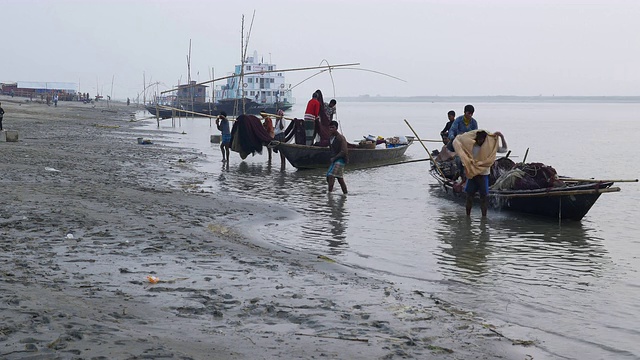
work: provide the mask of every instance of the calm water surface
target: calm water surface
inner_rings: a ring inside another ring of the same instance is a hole
[[[582,359],[640,359],[640,248],[637,204],[640,200],[640,183],[620,183],[621,193],[604,194],[581,222],[560,224],[556,221],[492,211],[486,220],[480,220],[479,208],[474,208],[470,219],[465,216],[463,206],[446,198],[428,173],[428,162],[346,171],[349,195],[327,194],[323,170],[296,171],[288,164],[286,172],[280,172],[278,157],[272,166],[267,164],[266,152],[243,160],[233,151],[228,169],[222,166],[219,145],[209,143],[210,135],[219,133],[208,119],[161,121],[160,129],[171,133],[167,138],[176,146],[194,148],[204,153],[210,161],[198,169],[210,175],[203,185],[205,191],[278,202],[297,211],[302,216],[294,222],[271,227],[263,240],[288,248],[328,256],[350,267],[363,269],[411,287],[428,291],[484,318],[512,338],[533,340],[553,358]],[[640,104],[605,103],[477,103],[475,116],[481,128],[504,133],[513,155],[522,159],[528,147],[527,162],[541,162],[552,166],[562,175],[608,179],[639,178],[640,167],[635,160]],[[407,119],[422,138],[436,139],[445,122],[447,110],[462,111],[464,103],[352,103],[338,103],[338,118],[347,139],[354,140],[370,134],[387,136],[412,134],[402,119]],[[406,160],[426,158],[426,152],[418,143],[407,151]],[[289,113],[302,118],[305,104],[299,104]],[[143,129],[153,138],[156,125],[154,121]],[[436,143],[425,143],[430,151],[441,146]]]

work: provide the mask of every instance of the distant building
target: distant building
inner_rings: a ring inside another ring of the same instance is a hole
[[[193,95],[193,103],[206,103],[206,90],[207,86],[203,85],[196,85],[196,81],[191,81],[189,85],[178,85],[178,96],[181,104],[190,104]]]
[[[34,97],[39,96],[42,94],[48,94],[57,93],[60,100],[71,100],[77,93],[78,86],[74,83],[56,82],[33,82],[17,81],[19,82],[5,83],[0,83],[0,91],[2,94],[26,97]]]

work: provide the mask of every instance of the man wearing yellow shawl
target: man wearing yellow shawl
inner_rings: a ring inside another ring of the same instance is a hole
[[[482,217],[486,217],[488,205],[489,179],[490,169],[496,158],[496,153],[503,153],[507,151],[507,144],[502,133],[498,132],[491,134],[484,130],[473,130],[456,136],[453,143],[456,153],[459,156],[464,168],[467,180],[465,188],[466,195],[466,215],[470,216],[474,196],[477,191],[480,196]],[[499,146],[499,142],[499,137],[503,146]]]

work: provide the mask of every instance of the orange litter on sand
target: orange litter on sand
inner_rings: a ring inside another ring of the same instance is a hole
[[[154,276],[148,275],[147,278],[149,282],[149,283],[154,284],[158,283],[160,280],[159,278]]]

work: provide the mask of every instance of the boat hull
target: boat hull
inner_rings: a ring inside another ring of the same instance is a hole
[[[330,164],[331,152],[329,147],[310,146],[294,144],[279,143],[273,147],[282,152],[287,160],[295,167],[299,169],[328,168]],[[404,156],[405,153],[411,143],[391,148],[378,148],[374,149],[356,148],[349,148],[348,156],[349,158],[348,167],[364,167],[389,162],[393,162]]]
[[[193,104],[193,111],[189,105],[188,110],[199,114],[218,116],[222,110],[229,116],[238,116],[243,113],[241,104],[236,110],[236,106],[233,102],[227,101],[215,103],[216,104],[209,103]],[[288,111],[293,105],[285,103],[281,104],[260,104],[253,102],[245,105],[245,114],[259,115],[262,112],[274,114],[279,110]],[[197,116],[199,115],[178,110],[174,110],[163,108],[157,108],[152,105],[148,105],[146,108],[148,112],[155,116],[157,112],[160,117],[164,119],[176,116],[184,117],[189,116]]]
[[[569,185],[565,187],[530,190],[514,190],[504,191],[490,190],[489,199],[491,207],[496,209],[522,213],[550,218],[565,221],[580,221],[588,212],[598,199],[602,193],[620,191],[618,187],[612,187],[613,182],[584,182]],[[463,192],[455,192],[453,183],[450,179],[442,177],[436,169],[431,169],[430,174],[439,182],[441,186],[452,198],[464,199],[467,195]]]

